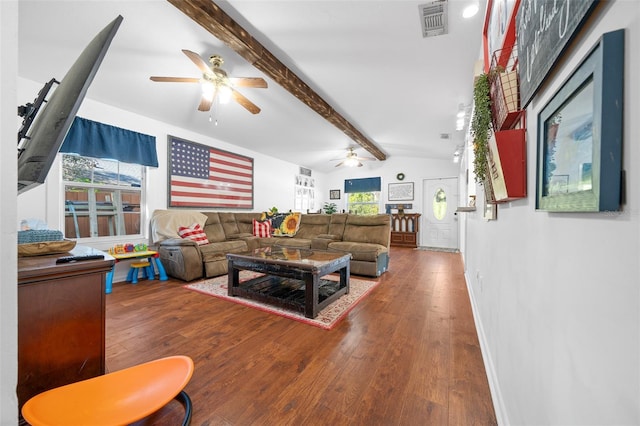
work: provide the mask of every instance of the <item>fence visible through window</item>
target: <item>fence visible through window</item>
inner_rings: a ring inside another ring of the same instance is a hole
[[[97,159],[65,154],[63,158],[63,178],[65,182],[64,200],[65,238],[91,238],[130,235],[141,235],[141,217],[143,196],[142,185],[143,166],[118,162],[114,160]]]

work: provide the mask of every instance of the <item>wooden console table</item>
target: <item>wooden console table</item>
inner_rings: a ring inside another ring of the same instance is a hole
[[[19,408],[29,399],[37,394],[49,389],[100,375],[105,374],[105,277],[114,264],[114,259],[106,253],[90,248],[78,246],[69,253],[18,258],[18,377],[17,392]],[[88,260],[69,263],[56,264],[56,258],[70,255],[105,254],[104,260]]]
[[[419,220],[421,214],[415,213],[408,213],[402,214],[394,213],[392,214],[391,239],[391,246],[406,247],[417,248],[418,244]]]

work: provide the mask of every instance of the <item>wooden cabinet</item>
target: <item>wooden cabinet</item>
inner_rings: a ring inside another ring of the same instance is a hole
[[[392,215],[391,240],[391,246],[396,246],[417,248],[418,245],[419,219],[421,215],[416,213],[406,214],[400,214],[396,213]]]
[[[54,263],[58,257],[70,255],[69,254],[22,257],[18,258],[18,376],[17,395],[20,408],[31,397],[45,390],[103,374],[105,370],[105,276],[114,264],[113,258],[105,254],[105,260],[93,260],[62,264]],[[70,254],[104,254],[96,250],[77,246]]]

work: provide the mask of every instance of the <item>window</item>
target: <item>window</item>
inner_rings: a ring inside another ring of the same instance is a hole
[[[141,234],[141,214],[144,197],[144,184],[145,166],[158,167],[155,137],[82,118],[76,117],[60,149],[63,163],[65,238],[92,238]]]
[[[372,178],[353,179],[345,180],[345,193],[347,196],[347,208],[349,212],[364,215],[371,215],[379,213],[380,205],[381,179],[378,177]]]
[[[141,205],[144,198],[144,182],[145,167],[138,164],[130,164],[114,160],[95,158],[71,154],[62,154],[63,163],[65,234],[65,238],[90,238],[141,234]]]
[[[297,175],[296,178],[295,189],[294,210],[302,212],[315,210],[315,179],[304,175]]]
[[[351,213],[362,215],[373,215],[379,213],[379,207],[380,191],[374,192],[363,192],[349,193],[347,198],[348,210]]]
[[[443,188],[438,188],[435,193],[433,199],[433,203],[432,208],[434,216],[436,220],[441,221],[445,219],[447,208],[447,197],[445,192]]]

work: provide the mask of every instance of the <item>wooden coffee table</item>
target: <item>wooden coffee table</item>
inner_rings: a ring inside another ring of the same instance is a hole
[[[277,247],[266,247],[248,253],[234,254],[227,254],[228,264],[228,294],[261,301],[269,304],[303,313],[308,318],[315,318],[322,309],[343,295],[349,293],[350,260],[351,256],[323,251]],[[241,269],[265,274],[241,283],[238,277]],[[340,274],[339,281],[326,279],[327,275],[335,272]]]

